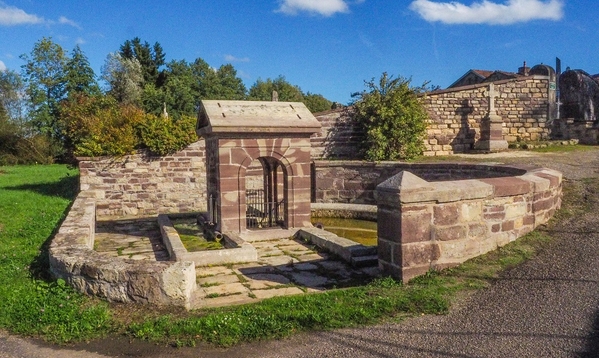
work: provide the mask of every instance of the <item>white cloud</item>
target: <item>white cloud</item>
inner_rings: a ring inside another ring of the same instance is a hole
[[[75,27],[79,29],[81,29],[81,26],[74,21],[67,18],[63,16],[61,16],[58,21],[61,24],[69,25]]]
[[[485,0],[467,5],[455,1],[449,2],[435,2],[427,0],[415,0],[410,5],[410,9],[416,12],[425,20],[431,22],[441,22],[447,24],[483,24],[504,25],[541,19],[548,20],[560,20],[563,16],[563,0],[508,0],[501,4]]]
[[[81,45],[86,43],[86,42],[83,38],[79,37],[78,37],[75,42],[77,45]]]
[[[5,71],[7,68],[5,64],[0,60],[0,72],[3,71]]]
[[[224,57],[226,62],[249,62],[250,60],[248,57],[238,58],[232,55],[226,54]]]
[[[0,26],[11,26],[29,24],[36,24],[43,23],[46,21],[44,19],[35,15],[29,14],[22,10],[18,8],[6,5],[0,2]]]
[[[290,15],[295,15],[299,12],[305,12],[327,16],[331,16],[338,12],[345,13],[349,11],[349,7],[346,0],[281,0],[281,5],[277,11]],[[361,0],[357,2],[364,2]]]

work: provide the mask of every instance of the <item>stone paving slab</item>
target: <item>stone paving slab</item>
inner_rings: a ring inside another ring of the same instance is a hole
[[[257,299],[245,294],[232,294],[234,295],[222,296],[218,296],[220,297],[206,299],[202,297],[197,299],[193,308],[212,307],[218,307],[252,303],[260,301]]]
[[[257,290],[253,291],[253,293],[257,299],[265,299],[280,296],[291,295],[304,294],[304,291],[297,287],[285,287],[283,288],[279,288],[264,290]]]
[[[223,284],[216,286],[205,287],[203,288],[207,296],[214,295],[225,295],[238,294],[242,293],[247,295],[251,292],[246,286],[238,282],[233,283],[229,283]]]
[[[378,268],[355,269],[324,252],[318,252],[314,246],[295,239],[282,239],[258,241],[252,242],[258,253],[258,262],[196,268],[197,289],[194,295],[192,308],[211,307],[250,303],[277,296],[320,292],[334,286],[345,286],[364,280],[368,280],[378,275]],[[149,221],[138,222],[132,220],[128,222],[119,222],[111,226],[109,222],[102,222],[95,238],[95,247],[98,252],[106,256],[159,261],[170,259],[168,253],[165,249],[156,223]]]
[[[196,269],[196,273],[197,277],[205,277],[219,275],[224,275],[231,274],[233,270],[231,268],[224,266],[214,266],[210,267],[197,267]]]
[[[201,278],[197,279],[197,284],[201,286],[207,286],[224,284],[235,283],[239,283],[240,281],[238,276],[234,274],[230,274],[232,275],[218,275]]]
[[[296,283],[302,286],[313,287],[322,287],[331,282],[329,278],[316,274],[308,272],[297,272],[292,274],[292,280]]]

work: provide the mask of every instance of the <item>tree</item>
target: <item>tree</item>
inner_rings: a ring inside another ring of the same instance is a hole
[[[231,64],[222,65],[222,66],[204,79],[204,95],[203,99],[240,100],[246,99],[246,89],[241,79],[237,77],[237,72]]]
[[[277,92],[279,101],[298,102],[303,102],[304,98],[301,89],[297,86],[291,85],[282,75],[273,80],[269,78],[265,81],[258,79],[249,90],[248,99],[260,101],[268,101],[272,100],[273,91]]]
[[[36,43],[30,55],[21,55],[21,58],[27,62],[22,66],[23,74],[23,78],[26,84],[26,92],[30,101],[30,107],[29,115],[34,126],[42,133],[46,134],[53,144],[59,145],[60,141],[61,130],[58,126],[59,111],[58,104],[65,96],[66,92],[65,81],[65,69],[67,61],[67,57],[62,47],[54,42],[49,38],[44,37]],[[57,151],[59,147],[54,147]],[[54,155],[59,153],[50,153]]]
[[[312,113],[316,113],[326,111],[332,108],[333,103],[320,94],[313,94],[309,92],[304,95],[304,103],[306,106]]]
[[[108,94],[112,95],[120,104],[139,104],[141,99],[143,80],[142,69],[140,64],[136,58],[131,59],[125,58],[119,54],[112,53],[108,55],[102,70],[102,78],[108,83],[109,87]]]
[[[65,70],[65,90],[69,96],[76,93],[80,94],[95,95],[99,94],[101,92],[97,82],[95,73],[91,67],[87,58],[78,44],[73,50],[69,59],[67,60]]]
[[[366,91],[351,96],[358,99],[354,102],[355,118],[366,134],[366,138],[363,149],[366,159],[376,161],[385,160],[412,159],[418,155],[422,154],[423,146],[423,140],[426,130],[427,113],[421,99],[418,95],[424,91],[425,85],[415,88],[410,87],[411,80],[402,77],[394,78],[384,71],[377,84],[374,79],[365,83]]]
[[[6,120],[22,124],[25,111],[25,101],[23,97],[25,92],[24,83],[21,76],[17,72],[9,70],[0,71],[0,107],[4,117]]]
[[[183,115],[196,116],[198,111],[200,96],[199,90],[201,78],[195,76],[191,65],[184,60],[179,61],[171,61],[167,66],[165,73],[165,82],[162,88],[163,95],[162,100],[166,104],[169,115],[179,119]],[[158,114],[155,111],[150,113]]]
[[[126,40],[124,44],[120,47],[119,53],[122,58],[130,60],[134,59],[138,61],[141,67],[141,71],[143,78],[144,84],[152,84],[158,88],[162,86],[164,78],[164,72],[159,68],[165,64],[165,54],[160,44],[157,42],[152,46],[147,42],[142,43],[141,38],[136,37],[131,40]]]

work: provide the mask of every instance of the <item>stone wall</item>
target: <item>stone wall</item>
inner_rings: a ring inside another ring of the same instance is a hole
[[[594,145],[599,144],[599,122],[593,121],[576,120],[569,118],[567,119],[560,119],[555,121],[553,128],[553,130],[558,139],[570,140],[571,139],[577,139],[581,144]]]
[[[357,150],[364,138],[364,134],[360,131],[352,117],[352,107],[346,107],[316,114],[315,116],[321,125],[320,132],[311,136],[311,145],[312,149],[311,154],[312,158],[332,158],[353,159],[358,158],[358,154]]]
[[[425,145],[425,155],[447,155],[471,150],[480,138],[480,122],[488,113],[489,104],[488,83],[474,85],[427,93],[423,100],[430,118]],[[550,128],[549,124],[551,117],[550,111],[552,104],[555,100],[555,91],[549,89],[549,76],[530,76],[525,78],[498,81],[494,82],[496,95],[495,104],[497,115],[503,119],[503,137],[508,142],[545,140],[550,138]]]
[[[547,169],[533,169],[520,176],[443,182],[428,182],[408,172],[404,171],[389,179],[377,187],[378,211],[378,243],[379,265],[383,273],[405,281],[434,269],[441,269],[453,266],[502,246],[531,231],[538,226],[547,222],[561,205],[562,183],[561,173]]]
[[[49,251],[50,270],[55,277],[63,279],[80,292],[118,302],[133,302],[180,306],[189,308],[192,293],[196,287],[194,262],[151,262],[103,256],[93,250],[96,219],[96,203],[94,198],[87,196],[84,191],[78,195],[58,232],[53,239]]]
[[[424,154],[428,156],[452,154],[471,150],[480,138],[480,122],[488,113],[489,106],[488,83],[473,85],[427,93],[424,97],[424,103],[430,118],[424,142],[425,149]],[[530,141],[549,139],[551,132],[550,124],[553,117],[555,102],[555,91],[550,89],[550,81],[548,76],[535,75],[516,79],[494,81],[496,94],[495,105],[498,114],[503,120],[503,136],[506,141],[511,142],[519,140]],[[314,115],[322,124],[321,133],[312,137],[312,157],[318,158],[358,159],[357,149],[364,135],[352,121],[350,107],[321,113]]]
[[[406,170],[411,172],[429,181],[434,181],[497,177],[517,175],[522,175],[525,171],[517,168],[506,166],[484,166],[473,164],[438,163],[432,164],[417,164],[394,162],[380,162],[376,163],[359,161],[315,161],[313,167],[314,184],[312,188],[312,201],[320,203],[347,203],[376,205],[375,192],[377,185],[400,172]]]
[[[205,211],[207,206],[206,191],[205,147],[203,139],[192,144],[183,150],[165,157],[156,157],[148,156],[143,153],[113,158],[79,158],[80,178],[80,190],[95,198],[97,214],[102,217],[113,216],[146,216],[161,213],[200,211]]]

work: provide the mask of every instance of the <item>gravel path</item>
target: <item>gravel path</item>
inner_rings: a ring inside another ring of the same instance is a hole
[[[301,357],[488,357],[599,357],[599,222],[594,212],[599,211],[599,192],[591,200],[596,210],[554,229],[558,239],[533,259],[505,273],[490,287],[459,300],[446,316],[425,316],[409,319],[399,323],[298,335],[285,340],[262,342],[238,346],[228,350],[200,347],[193,349],[171,349],[139,344],[129,344],[120,337],[111,344],[106,341],[83,345],[79,348],[102,352],[105,356],[120,357],[242,357],[286,358]],[[562,171],[567,180],[577,181],[583,178],[599,177],[599,147],[591,151],[562,154],[540,154],[523,157],[492,157],[489,161],[531,164],[553,168]],[[0,334],[0,353],[0,357],[51,357],[46,349],[28,341]],[[61,349],[56,356],[79,357],[81,352]],[[89,352],[85,357],[104,357]]]

